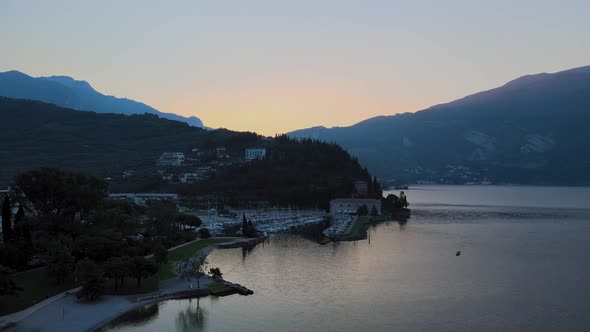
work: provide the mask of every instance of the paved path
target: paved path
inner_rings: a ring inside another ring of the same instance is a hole
[[[160,287],[156,292],[126,296],[103,296],[99,302],[87,304],[77,302],[75,294],[81,287],[69,290],[54,296],[24,310],[8,315],[0,317],[0,329],[12,323],[17,325],[8,331],[88,331],[105,322],[113,319],[124,312],[139,306],[152,302],[154,300],[137,301],[138,298],[167,294],[190,289],[190,284],[177,278],[172,279],[160,282]],[[200,249],[208,254],[217,247],[213,245]],[[201,240],[197,239],[169,249],[170,251]],[[210,278],[203,278],[201,283],[202,289],[210,282]],[[230,243],[240,243],[249,239],[237,238]],[[146,258],[153,256],[149,254]]]
[[[20,332],[47,331],[47,332],[80,331],[93,331],[98,327],[102,326],[115,318],[128,311],[160,300],[156,299],[139,300],[137,299],[155,296],[161,296],[191,289],[189,283],[176,278],[161,282],[161,287],[158,291],[150,293],[127,296],[103,296],[99,302],[93,303],[80,303],[74,294],[68,295],[61,298],[42,308],[37,310],[8,331]],[[214,280],[208,277],[203,277],[200,282],[202,289]],[[197,283],[193,281],[195,287]]]

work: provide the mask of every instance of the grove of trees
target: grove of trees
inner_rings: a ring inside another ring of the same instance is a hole
[[[43,168],[17,174],[14,180],[14,192],[2,202],[4,240],[0,245],[0,295],[18,295],[17,281],[13,277],[13,273],[41,265],[48,281],[57,285],[68,283],[83,285],[79,297],[93,301],[106,292],[119,292],[123,286],[128,288],[134,286],[139,290],[144,279],[153,276],[167,260],[166,248],[195,239],[197,234],[183,229],[200,225],[198,217],[178,214],[175,205],[169,202],[151,201],[146,208],[129,202],[106,200],[107,186],[104,180],[79,173],[50,168]],[[125,278],[133,278],[136,282],[125,286]],[[19,207],[17,213],[12,217],[12,209],[15,205]],[[153,260],[143,257],[154,252]],[[140,216],[145,216],[146,222],[140,222]],[[135,234],[144,234],[138,240]],[[13,219],[14,228],[10,225]],[[46,278],[41,274],[40,279]]]

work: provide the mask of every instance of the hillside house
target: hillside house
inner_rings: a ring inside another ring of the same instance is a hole
[[[185,161],[185,158],[184,153],[178,152],[164,152],[160,157],[157,162],[156,161],[157,166],[180,166],[184,165]]]
[[[180,182],[185,184],[190,183],[194,183],[198,181],[203,177],[196,173],[184,173],[179,176]]]

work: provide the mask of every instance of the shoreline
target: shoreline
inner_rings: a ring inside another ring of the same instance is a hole
[[[125,310],[118,313],[116,315],[107,317],[97,324],[85,330],[86,331],[101,331],[109,326],[113,322],[130,312],[141,308],[142,307],[151,305],[166,301],[173,300],[191,298],[199,298],[213,295],[210,291],[205,288],[199,288],[197,289],[193,289],[174,292],[175,293],[165,294],[149,299],[139,301],[128,306]]]
[[[131,311],[144,306],[169,300],[193,297],[201,297],[213,294],[205,287],[216,280],[206,275],[201,278],[201,288],[191,289],[188,282],[181,280],[177,277],[169,280],[161,281],[159,289],[150,293],[130,295],[103,295],[99,301],[93,302],[79,302],[72,290],[60,294],[50,303],[37,309],[16,321],[8,319],[4,326],[0,326],[0,331],[78,331],[97,331],[103,329],[116,319]],[[227,245],[231,244],[237,247],[263,241],[265,237],[251,239],[241,238],[225,243]],[[215,249],[225,247],[214,244],[201,249],[207,256]]]
[[[326,237],[319,241],[319,244],[323,245],[331,242],[352,241],[362,240],[367,238],[367,231],[371,224],[388,221],[398,221],[401,219],[409,219],[411,214],[411,210],[406,208],[400,208],[389,215],[367,216],[362,216],[360,217],[356,216],[347,232],[336,236]],[[358,231],[354,232],[355,228],[360,223]]]

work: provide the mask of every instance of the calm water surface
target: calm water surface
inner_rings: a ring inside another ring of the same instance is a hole
[[[405,223],[390,221],[371,227],[368,240],[321,245],[297,235],[277,235],[251,250],[236,249],[216,250],[210,257],[213,266],[219,266],[227,279],[244,284],[256,292],[251,296],[210,297],[197,300],[175,300],[162,303],[137,314],[133,321],[112,327],[112,331],[368,331],[414,330],[443,331],[486,330],[536,331],[541,330],[590,330],[590,280],[590,188],[465,186],[425,186],[406,191],[411,203],[412,217]],[[462,256],[454,256],[459,249]]]

